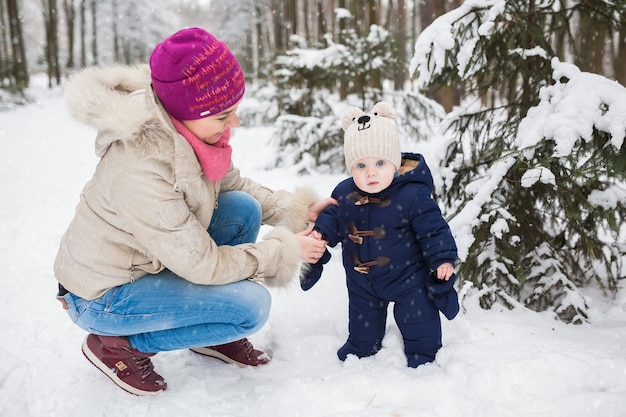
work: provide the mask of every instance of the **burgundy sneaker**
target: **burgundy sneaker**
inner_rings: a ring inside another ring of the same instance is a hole
[[[150,357],[155,355],[140,352],[132,348],[127,339],[122,337],[104,336],[89,334],[86,338],[82,346],[83,353],[88,360],[99,369],[121,388],[130,393],[139,396],[156,395],[167,388],[167,384],[161,376],[155,372]]]
[[[227,363],[235,364],[240,367],[264,365],[268,363],[271,359],[267,354],[254,348],[252,344],[245,338],[229,343],[220,345],[206,347],[190,348],[194,352],[219,359]]]

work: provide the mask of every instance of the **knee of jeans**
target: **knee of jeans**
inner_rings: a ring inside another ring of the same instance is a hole
[[[243,199],[242,205],[244,203],[249,216],[247,219],[249,222],[249,226],[251,230],[253,228],[257,229],[257,234],[260,228],[262,220],[262,209],[261,205],[258,201],[248,194],[243,193],[247,198]]]
[[[260,203],[249,194],[241,191],[235,191],[231,192],[236,199],[239,208],[245,215],[245,220],[244,224],[247,230],[245,235],[253,235],[256,237],[259,233],[262,221],[262,208]]]
[[[248,318],[246,327],[247,327],[252,331],[258,331],[268,320],[271,307],[271,296],[268,290],[262,285],[254,283],[257,288],[254,290],[254,296],[249,298],[255,301],[248,303]]]
[[[231,191],[222,195],[221,197],[231,199],[230,201],[236,202],[239,207],[243,208],[255,217],[261,218],[262,214],[262,210],[261,205],[256,199],[249,194],[245,192],[241,191]]]

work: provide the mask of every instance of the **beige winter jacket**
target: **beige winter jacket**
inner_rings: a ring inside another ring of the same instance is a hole
[[[226,177],[216,183],[206,180],[191,147],[185,139],[177,133],[151,89],[148,66],[130,67],[117,66],[109,68],[94,68],[83,70],[68,82],[65,95],[68,108],[75,118],[97,129],[96,152],[101,159],[92,178],[82,191],[74,218],[62,238],[54,267],[56,278],[68,290],[84,299],[96,299],[113,287],[132,282],[167,268],[192,283],[212,285],[228,283],[250,278],[263,281],[270,286],[288,285],[298,274],[301,256],[295,233],[305,229],[308,207],[317,198],[310,192],[302,189],[294,194],[284,191],[273,191],[241,176],[239,170],[232,165]],[[234,246],[217,246],[207,231],[219,193],[238,189],[250,194],[261,203],[264,223],[276,226],[260,243]]]

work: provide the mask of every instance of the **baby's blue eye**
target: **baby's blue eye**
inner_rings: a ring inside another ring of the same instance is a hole
[[[361,169],[365,168],[365,164],[363,163],[357,163],[357,168]]]
[[[385,163],[385,161],[383,160],[378,160],[376,163],[377,167],[378,165],[379,167],[384,165]]]

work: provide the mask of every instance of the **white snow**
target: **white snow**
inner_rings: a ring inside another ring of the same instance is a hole
[[[523,175],[521,179],[521,185],[526,188],[530,187],[538,182],[549,184],[556,185],[555,176],[550,170],[544,167],[538,167],[527,170]]]
[[[56,283],[51,269],[60,238],[72,216],[79,192],[95,168],[94,131],[69,120],[59,89],[45,90],[45,83],[34,79],[31,93],[37,97],[36,104],[0,113],[0,249],[2,313],[0,319],[0,416],[70,416],[318,417],[452,417],[589,416],[618,417],[626,415],[626,291],[622,288],[612,300],[591,289],[587,290],[591,322],[580,326],[566,325],[555,320],[552,314],[531,312],[522,308],[481,310],[476,293],[462,287],[463,307],[459,317],[449,322],[443,319],[444,345],[435,363],[415,369],[406,368],[400,335],[391,316],[383,349],[376,357],[340,362],[334,354],[347,335],[347,298],[338,248],[319,283],[306,294],[297,287],[273,292],[274,305],[268,324],[250,339],[259,347],[273,351],[273,361],[266,367],[242,369],[186,351],[162,352],[153,359],[157,369],[168,381],[168,391],[154,398],[138,398],[123,392],[83,358],[79,348],[86,333],[73,324],[55,299]],[[240,128],[233,137],[234,159],[244,174],[271,187],[291,189],[308,183],[322,195],[328,195],[341,176],[315,174],[302,177],[293,169],[263,170],[276,151],[268,143],[271,127]],[[489,180],[477,191],[479,196],[492,188]]]
[[[484,64],[485,57],[474,54],[474,48],[479,38],[472,35],[488,37],[497,29],[494,20],[504,11],[506,0],[466,0],[463,4],[438,17],[428,26],[422,30],[414,46],[414,53],[409,66],[409,73],[414,76],[419,87],[424,88],[432,77],[440,73],[447,66],[446,52],[453,49],[457,44],[461,45],[458,60],[459,64],[457,70],[462,79],[470,79],[477,68]],[[476,30],[462,39],[456,38],[453,32],[453,24],[457,21],[466,26],[476,26]],[[481,22],[474,20],[470,12],[474,9],[486,9],[481,15],[485,21]],[[475,62],[470,66],[469,64],[473,58]]]
[[[620,187],[616,186],[612,186],[603,191],[597,190],[593,190],[590,194],[588,198],[589,203],[593,205],[602,207],[604,209],[615,209],[617,205],[626,199],[626,190]]]
[[[626,136],[626,88],[618,83],[596,74],[581,71],[574,65],[562,62],[556,57],[550,60],[554,71],[553,76],[555,84],[543,87],[540,92],[541,101],[538,105],[530,109],[526,117],[520,124],[515,146],[521,148],[528,148],[528,155],[532,155],[532,147],[545,138],[554,140],[556,145],[554,156],[563,156],[570,155],[575,145],[581,138],[587,142],[591,141],[594,127],[611,135],[611,144],[616,150],[620,149]],[[567,82],[561,82],[561,78],[566,78]]]

